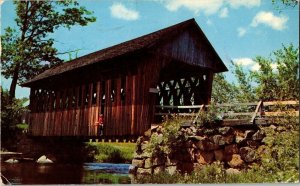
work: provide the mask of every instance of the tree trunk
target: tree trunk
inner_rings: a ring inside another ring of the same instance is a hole
[[[14,70],[14,75],[13,73],[12,81],[10,86],[9,95],[10,100],[11,102],[14,97],[15,99],[15,93],[18,80],[19,76],[19,72],[20,64],[17,64]]]

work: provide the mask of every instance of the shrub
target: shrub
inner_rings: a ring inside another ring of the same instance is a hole
[[[120,163],[130,163],[133,158],[135,144],[127,143],[107,143],[87,142],[85,150],[86,150],[87,158],[86,156],[87,161],[101,162]]]

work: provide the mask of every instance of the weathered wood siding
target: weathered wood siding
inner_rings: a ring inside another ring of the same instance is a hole
[[[99,119],[99,113],[103,113],[104,117],[104,136],[136,136],[141,134],[149,128],[154,116],[154,108],[156,100],[156,94],[149,93],[149,88],[156,88],[159,77],[160,70],[168,60],[158,56],[152,57],[146,53],[142,58],[137,57],[132,63],[136,64],[136,70],[128,70],[128,72],[121,73],[110,76],[107,75],[98,77],[95,81],[83,83],[76,86],[72,86],[60,87],[54,90],[38,89],[31,88],[30,103],[31,114],[30,123],[30,130],[32,135],[37,136],[98,136],[99,132],[95,124]],[[99,76],[99,73],[95,74],[91,74],[85,73],[86,76]]]
[[[217,69],[219,65],[217,62],[219,61],[215,59],[215,58],[212,51],[210,50],[209,43],[203,38],[205,37],[200,37],[196,35],[197,33],[190,29],[188,29],[181,33],[176,37],[170,38],[170,40],[161,44],[160,42],[156,49],[157,51],[164,55],[168,56],[172,58],[192,65],[199,66],[210,69],[215,70]]]

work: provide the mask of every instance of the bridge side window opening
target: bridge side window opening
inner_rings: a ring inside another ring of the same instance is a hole
[[[78,105],[76,106],[81,107],[82,103],[82,86],[79,86],[79,95],[77,99],[78,99]]]
[[[111,102],[114,102],[115,98],[115,81],[113,78],[111,81],[111,92],[110,90],[111,94],[110,96]]]
[[[125,91],[126,84],[126,78],[127,77],[123,76],[121,78],[121,90],[120,91],[121,101],[123,105],[125,102],[126,89]]]
[[[92,87],[92,105],[95,105],[97,102],[97,95],[98,97],[97,92],[97,82],[93,82]]]
[[[89,95],[90,97],[89,92],[89,88],[88,84],[85,85],[84,98],[84,105],[88,105]]]
[[[101,96],[99,100],[100,102],[101,100],[101,114],[104,114],[105,104],[105,98],[106,100],[105,94],[106,90],[105,89],[105,81],[101,81],[100,92],[101,90]]]
[[[76,106],[76,89],[74,88],[71,89],[72,92],[71,95],[72,93],[71,98],[71,108],[75,108]]]

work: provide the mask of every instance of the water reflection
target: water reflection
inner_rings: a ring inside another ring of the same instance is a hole
[[[126,183],[127,184],[131,182],[128,173],[129,164],[120,164],[98,163],[86,163],[82,165],[66,164],[54,164],[40,165],[34,162],[29,162],[25,163],[11,164],[5,163],[1,163],[1,173],[13,184],[97,184],[101,183],[110,184]]]

